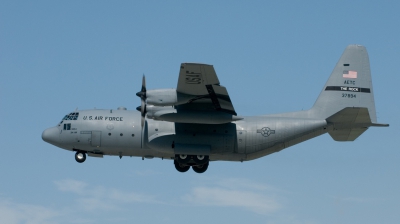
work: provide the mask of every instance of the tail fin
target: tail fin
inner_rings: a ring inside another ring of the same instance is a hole
[[[368,54],[365,47],[360,45],[349,45],[345,50],[335,67],[312,109],[311,110],[315,116],[327,120],[327,122],[333,125],[333,129],[329,133],[334,140],[339,141],[353,141],[371,126],[389,126],[384,124],[377,124],[376,112],[375,107],[372,83]]]
[[[321,118],[325,119],[347,107],[358,107],[367,108],[372,123],[376,123],[376,114],[370,68],[368,54],[365,47],[360,45],[349,45],[345,50],[335,67],[312,109],[315,110],[315,114],[321,116]]]

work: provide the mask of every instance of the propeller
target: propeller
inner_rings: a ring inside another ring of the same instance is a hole
[[[141,126],[142,130],[141,139],[141,148],[143,148],[144,136],[145,132],[144,128],[145,124],[146,110],[146,84],[145,77],[143,74],[141,91],[136,93],[137,96],[141,98],[141,105],[138,107],[136,109],[141,112]]]
[[[143,129],[145,121],[146,112],[146,84],[145,77],[143,74],[142,82],[142,86],[141,91],[136,93],[137,96],[141,98],[141,106],[137,107],[136,109],[141,112],[141,125],[142,129]]]

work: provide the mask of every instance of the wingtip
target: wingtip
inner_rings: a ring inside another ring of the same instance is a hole
[[[376,127],[389,127],[389,124],[374,123],[373,123],[372,124],[371,126]]]

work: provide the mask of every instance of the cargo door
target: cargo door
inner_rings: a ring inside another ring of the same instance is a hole
[[[92,131],[91,140],[91,146],[96,147],[101,147],[101,131]]]

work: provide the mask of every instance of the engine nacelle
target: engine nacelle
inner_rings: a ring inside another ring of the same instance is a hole
[[[177,92],[176,89],[156,89],[154,90],[147,90],[146,95],[146,101],[148,105],[161,106],[171,106],[178,105],[186,103],[191,99],[195,97],[193,96],[182,94]]]
[[[146,115],[148,119],[154,119],[155,117],[155,113],[159,112],[160,111],[169,111],[174,110],[174,107],[172,106],[161,106],[147,105],[146,108]]]

